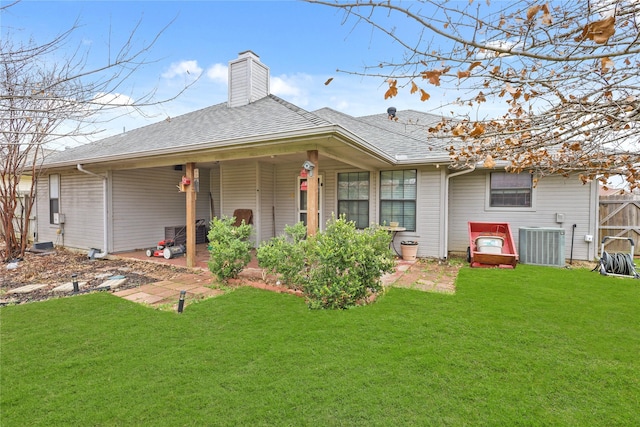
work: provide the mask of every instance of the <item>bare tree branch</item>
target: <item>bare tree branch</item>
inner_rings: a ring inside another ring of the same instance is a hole
[[[456,137],[461,143],[449,147],[453,167],[481,162],[490,167],[503,160],[511,171],[531,170],[541,176],[553,173],[578,175],[583,182],[599,179],[604,182],[612,174],[623,173],[632,188],[640,187],[640,2],[627,0],[590,0],[583,2],[555,2],[543,3],[533,0],[518,0],[511,2],[425,0],[408,2],[391,2],[308,0],[308,2],[341,9],[345,12],[344,22],[355,20],[387,35],[403,50],[403,60],[370,65],[359,71],[349,73],[382,78],[390,85],[385,97],[397,96],[399,87],[404,87],[428,103],[430,90],[455,89],[460,95],[449,103],[457,108],[457,113],[427,130],[433,138]],[[486,103],[504,106],[505,112],[499,117],[477,117],[478,107]]]
[[[95,131],[88,128],[89,124],[101,123],[104,112],[113,111],[125,115],[134,112],[144,114],[144,107],[160,104],[174,99],[191,85],[186,85],[171,98],[159,100],[155,98],[155,89],[135,98],[119,92],[143,66],[152,62],[146,56],[170,23],[159,31],[151,41],[136,47],[135,43],[141,22],[138,22],[123,44],[115,47],[115,55],[109,56],[102,65],[88,66],[88,51],[79,46],[72,50],[68,49],[71,37],[78,28],[77,23],[48,42],[40,44],[34,42],[22,43],[13,42],[10,30],[6,31],[7,36],[0,40],[0,259],[5,260],[23,256],[29,240],[28,229],[35,193],[35,187],[47,149],[56,140],[89,136]],[[57,59],[60,52],[73,52],[63,60]],[[0,12],[7,10],[3,5]]]

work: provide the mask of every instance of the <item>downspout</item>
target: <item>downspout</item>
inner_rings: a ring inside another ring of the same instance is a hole
[[[77,164],[77,170],[86,174],[98,177],[103,180],[103,247],[103,252],[98,254],[93,254],[93,258],[104,258],[108,253],[108,189],[107,176],[98,174],[84,169],[81,164]]]
[[[449,217],[449,194],[450,180],[451,178],[466,174],[475,171],[476,165],[474,164],[468,169],[453,173],[446,176],[443,195],[443,203],[441,203],[442,208],[441,213],[443,220],[443,228],[442,226],[443,234],[441,240],[443,242],[440,250],[442,259],[447,259],[448,255],[448,239]]]

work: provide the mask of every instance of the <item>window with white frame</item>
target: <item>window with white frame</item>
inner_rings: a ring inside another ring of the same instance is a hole
[[[49,177],[49,202],[50,224],[59,224],[59,206],[60,184],[60,174],[50,174]]]
[[[344,215],[348,221],[353,221],[358,229],[363,229],[369,226],[369,204],[370,176],[369,172],[349,172],[345,173],[338,173],[338,216]]]
[[[408,231],[416,231],[416,208],[417,186],[417,170],[398,170],[396,171],[382,171],[380,174],[380,223],[388,225],[392,222],[398,222],[400,227],[404,227]]]
[[[520,174],[501,172],[493,172],[490,176],[490,207],[532,207],[532,200],[533,178],[532,174],[528,173],[520,173]]]

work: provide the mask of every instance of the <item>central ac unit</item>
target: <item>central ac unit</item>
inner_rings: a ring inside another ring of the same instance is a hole
[[[519,261],[524,264],[528,264],[565,267],[565,230],[561,228],[527,227],[519,227]]]

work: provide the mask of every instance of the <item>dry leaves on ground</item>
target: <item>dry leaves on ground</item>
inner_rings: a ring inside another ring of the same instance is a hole
[[[180,273],[184,273],[184,269],[178,267],[143,261],[129,260],[117,258],[109,259],[90,259],[86,254],[60,249],[45,253],[33,253],[27,252],[24,259],[18,262],[16,269],[7,269],[8,264],[0,264],[0,300],[5,303],[18,303],[42,300],[56,296],[52,291],[53,287],[72,281],[72,274],[76,274],[78,282],[87,282],[82,290],[91,290],[103,283],[107,278],[115,276],[125,276],[128,282],[119,289],[125,289],[172,278]],[[12,289],[33,284],[45,284],[50,285],[37,291],[24,294],[10,293]]]

